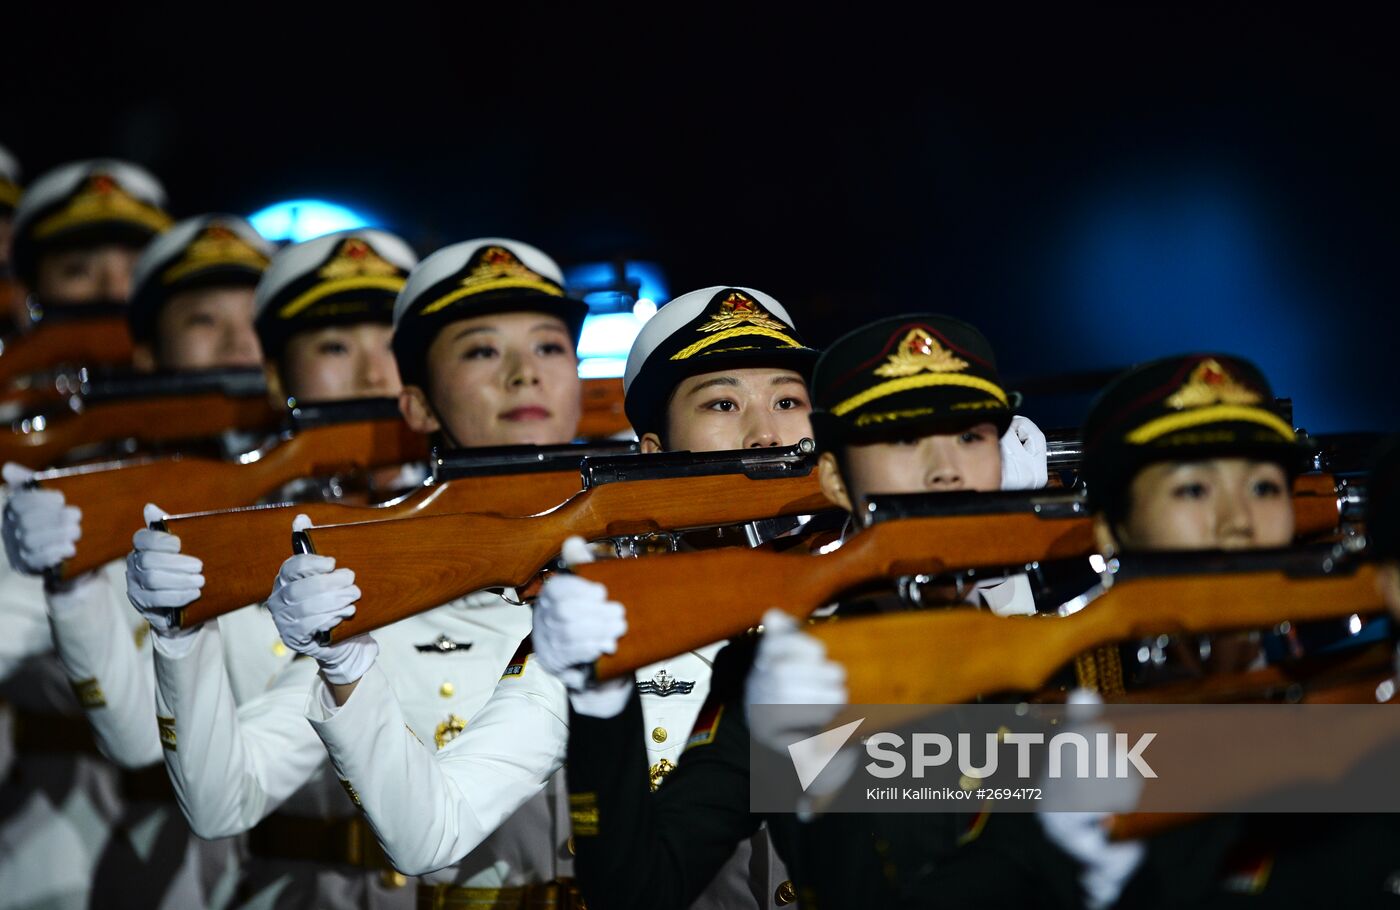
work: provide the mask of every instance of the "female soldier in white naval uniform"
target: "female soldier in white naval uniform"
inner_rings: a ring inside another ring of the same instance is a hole
[[[485,701],[529,626],[529,611],[482,591],[360,639],[321,649],[283,629],[283,637],[319,659],[295,661],[261,696],[238,706],[228,689],[217,645],[208,629],[180,642],[162,641],[157,650],[158,701],[168,767],[195,831],[212,835],[248,830],[297,791],[321,793],[323,814],[334,819],[355,811],[343,790],[331,800],[323,787],[304,789],[313,780],[340,787],[305,714],[307,693],[318,668],[332,684],[350,684],[374,666],[369,679],[389,686],[405,707],[408,729],[397,730],[437,749],[451,741]],[[486,239],[448,247],[417,266],[395,309],[394,349],[405,383],[400,406],[410,426],[455,447],[567,443],[573,436],[581,408],[574,343],[587,308],[564,297],[558,267],[537,249],[514,241]],[[564,836],[553,837],[547,802],[528,806],[448,877],[488,906],[511,897],[519,887],[549,879]],[[334,570],[323,557],[303,556],[287,561],[268,605],[283,624],[296,605],[341,611],[351,571]],[[161,580],[163,590],[185,589],[187,601],[199,594],[187,569],[183,581],[174,574]],[[391,897],[381,890],[357,901],[378,904]],[[358,862],[375,864],[370,837]],[[280,896],[289,905],[308,896],[286,893]],[[413,889],[402,889],[400,899],[412,903]],[[389,878],[395,875],[381,857],[378,862]]]
[[[433,755],[404,734],[402,712],[372,668],[340,708],[333,687],[323,688],[311,702],[310,715],[343,778],[351,781],[386,851],[405,871],[429,871],[467,856],[509,808],[539,789],[563,762],[568,702],[559,681],[523,652],[511,663],[495,694],[453,745]],[[678,450],[700,451],[790,445],[811,434],[806,377],[816,352],[801,343],[784,308],[766,294],[749,288],[713,287],[683,295],[665,306],[644,326],[628,359],[625,408],[645,451]],[[673,766],[708,690],[710,664],[718,644],[643,669],[635,675],[646,720],[641,734],[649,756],[649,784],[656,788]],[[785,877],[761,834],[740,847],[697,907],[764,907],[774,903]],[[719,320],[729,332],[722,339],[702,328]],[[579,540],[566,546],[566,558],[587,550]],[[674,357],[689,348],[694,356]]]
[[[138,340],[164,365],[201,348],[190,343],[189,332],[229,339],[223,343],[241,349],[249,343],[240,334],[254,332],[254,312],[263,313],[278,295],[270,292],[311,276],[313,288],[330,281],[315,272],[339,261],[336,278],[341,299],[335,317],[304,310],[291,319],[258,319],[257,338],[265,352],[270,394],[279,407],[289,393],[303,401],[324,401],[398,393],[397,374],[387,349],[393,290],[381,286],[388,280],[401,282],[417,259],[404,242],[381,231],[366,230],[325,237],[282,250],[263,274],[270,249],[243,220],[228,216],[209,216],[180,223],[139,261],[132,319]],[[119,579],[120,604],[54,613],[55,639],[71,682],[82,691],[101,691],[102,697],[87,713],[102,751],[123,767],[136,768],[160,762],[163,754],[154,716],[154,672],[149,651],[131,648],[126,638],[110,634],[115,624],[134,616],[125,597],[130,578],[138,608],[169,604],[162,596],[147,596],[143,584],[191,558],[177,555],[171,536],[144,529],[136,534],[138,551],[124,563],[127,576]],[[290,658],[265,610],[248,608],[221,618],[218,623],[230,670],[230,687],[239,703],[261,693]],[[171,634],[169,613],[159,609],[145,611],[160,635]],[[256,859],[245,870],[243,890],[257,890],[250,882],[267,865]],[[220,317],[219,307],[242,316],[236,331]],[[160,516],[159,510],[148,505],[147,521]],[[357,278],[345,270],[375,271]],[[261,878],[292,874],[280,869]],[[348,247],[362,256],[345,256]],[[183,333],[172,327],[192,326]]]

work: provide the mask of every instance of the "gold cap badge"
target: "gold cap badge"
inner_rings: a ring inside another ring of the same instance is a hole
[[[348,278],[397,276],[400,271],[396,266],[379,256],[363,239],[352,237],[346,239],[340,246],[334,255],[318,272],[320,277],[330,280],[342,280]]]
[[[166,285],[172,284],[191,273],[208,267],[228,265],[242,265],[258,271],[266,267],[269,259],[233,231],[222,225],[212,225],[201,232],[195,240],[189,244],[182,259],[166,271],[161,278]]]
[[[535,291],[553,297],[563,297],[565,292],[559,285],[527,267],[508,249],[498,246],[491,246],[483,249],[474,257],[475,261],[457,289],[421,308],[420,315],[426,316],[443,309],[461,299],[486,292],[511,289]]]
[[[1172,409],[1181,410],[1219,404],[1251,405],[1261,402],[1260,394],[1236,381],[1216,359],[1210,358],[1197,365],[1181,388],[1166,400],[1166,405]]]
[[[958,372],[968,369],[969,364],[944,347],[928,332],[920,327],[909,330],[894,354],[889,355],[887,362],[876,369],[875,375],[883,377],[899,377],[910,376],[925,371],[937,373]]]
[[[720,305],[718,312],[706,323],[696,330],[705,333],[733,329],[743,325],[753,325],[778,331],[784,331],[789,327],[767,314],[758,303],[742,292],[735,291],[730,293]]]
[[[73,226],[102,221],[125,221],[135,223],[156,232],[164,231],[171,223],[170,217],[155,207],[142,202],[128,193],[110,175],[98,174],[91,177],[83,187],[64,208],[39,222],[33,229],[33,237],[42,239]]]

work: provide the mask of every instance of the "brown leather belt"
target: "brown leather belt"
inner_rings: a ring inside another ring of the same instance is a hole
[[[333,820],[297,817],[274,812],[248,833],[248,850],[253,855],[265,859],[299,861],[327,865],[342,865],[382,872],[396,872],[364,819],[358,816]]]
[[[93,756],[104,760],[86,720],[80,717],[37,714],[11,705],[13,720],[13,737],[16,754],[55,753],[74,753]],[[120,789],[124,799],[135,802],[171,802],[174,798],[173,788],[162,762],[153,766],[136,770],[120,770]]]
[[[506,888],[471,888],[440,884],[436,885],[420,884],[418,888],[417,910],[587,910],[573,880],[561,880],[546,883]]]

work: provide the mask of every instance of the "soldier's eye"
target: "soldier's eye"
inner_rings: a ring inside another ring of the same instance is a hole
[[[563,344],[556,342],[547,342],[541,344],[537,349],[538,353],[548,356],[554,356],[566,354],[567,350]]]
[[[806,406],[805,400],[799,398],[790,397],[781,399],[777,403],[778,410],[791,410],[801,408]]]
[[[462,352],[462,359],[466,360],[481,359],[490,359],[498,356],[498,352],[493,346],[487,345],[471,346]]]
[[[728,399],[719,399],[704,405],[705,409],[727,412],[738,411],[738,403]]]
[[[960,434],[960,441],[966,444],[974,444],[982,441],[986,438],[985,434],[975,430],[970,430]]]
[[[349,353],[349,349],[347,345],[340,341],[323,341],[317,347],[316,354],[326,356],[341,356]]]
[[[1253,494],[1257,497],[1262,498],[1275,498],[1283,495],[1284,491],[1283,486],[1277,482],[1271,479],[1262,479],[1255,482],[1252,487]]]
[[[1198,482],[1180,484],[1172,488],[1171,493],[1172,497],[1177,499],[1194,500],[1199,500],[1205,498],[1209,491],[1205,484]]]
[[[74,259],[64,261],[60,264],[59,271],[62,277],[69,279],[84,277],[90,274],[92,270],[90,263],[83,259]]]

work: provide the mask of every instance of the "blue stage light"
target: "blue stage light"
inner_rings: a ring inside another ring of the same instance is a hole
[[[333,232],[374,226],[374,222],[362,214],[342,205],[315,199],[297,199],[271,205],[252,215],[249,220],[257,231],[271,242],[299,242]]]

